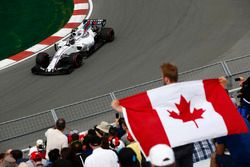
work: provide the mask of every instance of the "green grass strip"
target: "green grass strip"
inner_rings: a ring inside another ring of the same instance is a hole
[[[53,34],[67,23],[72,14],[73,10],[73,0],[0,0],[0,36],[0,60],[6,58],[22,51],[38,43],[47,37]]]

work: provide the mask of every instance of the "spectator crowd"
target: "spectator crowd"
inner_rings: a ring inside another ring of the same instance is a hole
[[[17,149],[10,149],[0,154],[0,167],[120,167],[192,167],[194,163],[211,157],[211,167],[250,167],[250,133],[227,136],[211,140],[205,140],[174,148],[173,149],[164,144],[159,144],[154,146],[150,149],[148,159],[146,159],[140,148],[139,143],[133,139],[128,129],[124,118],[118,115],[112,124],[104,121],[85,132],[80,134],[77,130],[71,131],[69,134],[65,135],[66,122],[62,117],[56,121],[55,127],[48,129],[45,133],[46,140],[38,139],[33,147],[29,149],[28,157],[24,157],[23,152]],[[170,84],[178,81],[178,74],[177,67],[169,63],[164,63],[161,67],[164,84]],[[241,96],[241,100],[244,106],[241,105],[239,111],[244,118],[249,129],[250,127],[247,119],[249,114],[248,109],[250,105],[248,97]],[[119,101],[113,101],[112,104],[113,109],[119,111]],[[244,87],[243,84],[245,80],[241,77],[241,86]],[[222,79],[221,83],[225,83],[225,79]]]

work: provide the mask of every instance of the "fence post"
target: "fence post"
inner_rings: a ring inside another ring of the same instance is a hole
[[[112,99],[113,100],[117,99],[114,93],[115,92],[110,92],[112,93],[109,93]]]
[[[225,72],[227,76],[229,82],[227,86],[228,86],[228,89],[231,89],[232,87],[232,74],[226,62],[227,61],[222,61],[221,64],[223,68],[223,69]]]
[[[231,77],[232,75],[232,74],[226,62],[227,61],[223,61],[221,62],[224,70],[227,74],[227,75]]]
[[[55,122],[59,119],[58,118],[56,114],[55,109],[52,109],[50,110],[53,118]]]

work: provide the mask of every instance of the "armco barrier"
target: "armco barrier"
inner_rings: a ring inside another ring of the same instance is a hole
[[[111,122],[114,120],[114,112],[110,106],[112,99],[118,98],[118,99],[163,85],[161,79],[155,80],[117,91],[108,94],[67,105],[29,116],[5,122],[0,123],[0,150],[3,151],[9,148],[26,148],[31,145],[34,145],[36,140],[39,138],[45,139],[44,133],[46,129],[54,125],[55,120],[60,117],[64,117],[67,122],[67,128],[66,132],[69,132],[69,130],[76,129],[80,131],[84,131],[98,124],[103,120]],[[245,56],[220,62],[198,68],[183,72],[179,74],[179,80],[182,81],[211,78],[222,76],[226,76],[231,81],[228,88],[231,89],[235,88],[239,85],[234,80],[234,78],[242,75],[246,77],[250,75],[249,60],[250,62],[250,55]],[[232,91],[236,97],[237,89],[232,90]]]
[[[228,76],[224,69],[224,68],[222,64],[224,63],[221,62],[217,63],[205,66],[191,70],[184,72],[180,73],[179,76],[179,81],[183,81],[196,80],[210,78],[215,78],[219,76]],[[162,85],[162,80],[160,79],[159,79],[152,81],[148,82],[138,85],[128,88],[121,90],[120,90],[113,92],[115,97],[119,99],[119,98],[123,98],[130,95],[134,94],[150,89],[158,87]]]
[[[249,65],[250,59],[250,55],[246,55],[246,56],[236,58],[224,61],[227,66],[230,72],[231,72],[230,75],[234,76],[239,74],[249,72],[250,70]]]
[[[238,83],[233,80],[243,74],[245,75],[243,76],[250,76],[250,68],[249,64],[250,60],[250,56],[248,55],[246,56],[245,56],[228,60],[225,61],[225,63],[228,69],[228,71],[230,71],[231,84],[231,88],[235,88],[238,87]]]
[[[17,119],[3,123],[0,124],[1,128],[1,132],[0,141],[4,141],[23,136],[24,135],[33,133],[39,130],[48,128],[51,125],[53,125],[54,121],[53,117],[51,117],[51,113],[49,111],[47,112],[40,113],[23,118]]]

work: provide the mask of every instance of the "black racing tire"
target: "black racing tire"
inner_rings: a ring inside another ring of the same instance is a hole
[[[32,67],[31,72],[34,74],[38,74],[40,69],[39,66],[35,65],[36,66]]]
[[[38,53],[36,57],[36,64],[44,68],[48,68],[47,67],[49,64],[49,55],[47,53],[43,52],[39,53]]]
[[[114,40],[115,34],[113,29],[111,28],[103,28],[100,33],[100,38],[108,42],[112,42]]]
[[[83,59],[82,55],[78,52],[76,53],[71,53],[69,56],[69,63],[75,68],[76,68],[80,67],[83,63]]]
[[[91,52],[89,51],[84,51],[80,52],[80,53],[83,59],[87,59],[91,54]]]
[[[73,67],[69,67],[71,68],[63,69],[62,72],[64,74],[69,74],[73,72],[74,68]]]

